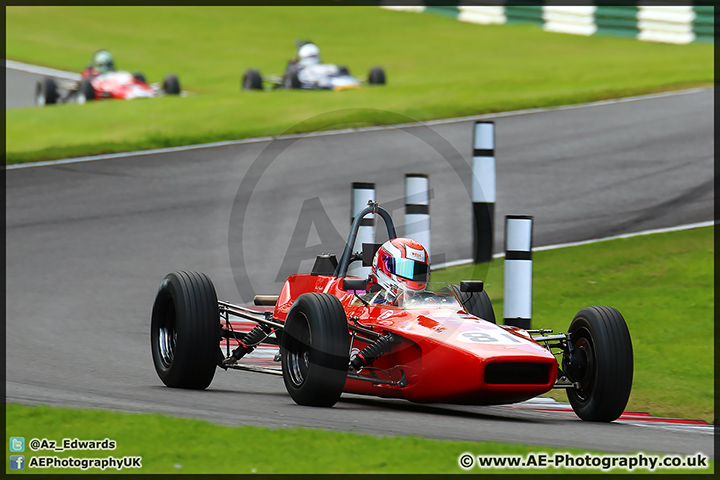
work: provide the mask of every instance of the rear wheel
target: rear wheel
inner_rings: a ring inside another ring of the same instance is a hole
[[[488,295],[484,290],[481,292],[459,292],[459,296],[467,312],[477,317],[488,321],[494,324],[496,323],[495,313]]]
[[[368,83],[371,85],[386,85],[386,76],[383,67],[373,67],[370,71],[368,78]]]
[[[343,307],[337,297],[324,293],[312,293],[300,295],[290,310],[280,340],[280,348],[283,376],[286,389],[296,403],[309,406],[331,407],[337,402],[343,391],[347,375],[349,360],[349,337],[347,321]]]
[[[166,76],[163,83],[163,89],[167,95],[179,95],[181,91],[180,88],[179,80],[177,76],[172,74]]]
[[[88,101],[92,101],[96,99],[95,91],[89,78],[84,78],[86,79],[81,80],[78,91],[76,95],[77,103],[82,104],[86,103]]]
[[[204,389],[209,386],[214,376],[218,359],[220,336],[220,324],[216,291],[210,279],[202,273],[180,271],[168,274],[163,281],[157,294],[153,308],[151,326],[151,344],[153,360],[157,374],[166,386],[170,387],[194,389]]]
[[[262,77],[259,71],[254,69],[247,69],[243,76],[241,88],[244,90],[262,90],[263,87],[262,82]]]
[[[579,311],[571,323],[569,330],[571,348],[563,354],[563,370],[572,382],[579,384],[579,388],[567,389],[568,399],[574,411],[581,419],[589,421],[608,422],[615,420],[621,415],[626,405],[631,391],[633,374],[633,355],[631,339],[626,323],[619,311],[610,307],[588,307]]]
[[[283,87],[286,89],[301,89],[301,84],[299,79],[297,70],[288,70],[283,78]]]
[[[49,77],[45,77],[36,83],[35,101],[36,105],[41,106],[48,104],[56,104],[59,97],[56,84],[53,78]]]

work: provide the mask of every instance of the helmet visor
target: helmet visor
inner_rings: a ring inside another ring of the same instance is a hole
[[[429,279],[429,265],[409,259],[399,258],[394,258],[392,261],[392,265],[391,272],[401,277],[414,282],[426,283]]]

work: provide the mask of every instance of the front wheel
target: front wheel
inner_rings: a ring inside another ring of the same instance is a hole
[[[171,95],[179,95],[181,91],[178,76],[170,74],[166,76],[163,83],[163,89],[166,94]]]
[[[609,422],[619,418],[627,404],[632,386],[633,370],[633,353],[630,335],[625,321],[619,311],[610,307],[588,307],[579,311],[571,323],[569,330],[569,349],[564,353],[562,362],[563,370],[572,382],[579,384],[578,388],[568,389],[567,394],[570,403],[577,416],[586,421]]]
[[[300,295],[290,310],[280,340],[280,350],[284,383],[288,392],[297,404],[309,406],[331,407],[337,402],[343,391],[347,375],[349,360],[349,335],[347,321],[343,307],[338,298],[330,294],[313,292]]]
[[[368,78],[368,84],[373,85],[386,85],[386,77],[384,69],[381,67],[375,67],[370,70]]]
[[[217,297],[214,285],[208,277],[201,273],[180,271],[168,274],[160,285],[153,307],[151,325],[151,349],[156,372],[165,385],[169,387],[193,389],[204,389],[209,386],[214,376],[218,359],[220,336],[220,324]]]
[[[486,291],[478,292],[458,292],[461,300],[466,311],[472,315],[485,320],[495,325],[496,321],[495,313],[488,295]]]

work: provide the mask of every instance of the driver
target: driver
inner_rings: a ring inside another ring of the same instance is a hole
[[[299,65],[304,68],[308,66],[320,64],[320,55],[319,48],[315,44],[311,43],[306,43],[299,48],[297,53]]]
[[[394,299],[398,299],[404,294],[417,294],[425,291],[429,277],[429,257],[427,252],[421,244],[409,238],[395,238],[384,243],[378,250],[373,258],[369,290],[378,289],[384,290]]]
[[[90,64],[84,73],[83,77],[91,76],[92,77],[109,72],[115,71],[114,63],[112,55],[107,50],[99,50],[94,54]]]

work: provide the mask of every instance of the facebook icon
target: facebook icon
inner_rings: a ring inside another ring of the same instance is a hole
[[[10,458],[10,470],[24,470],[25,463],[24,459],[24,455],[11,455]]]

